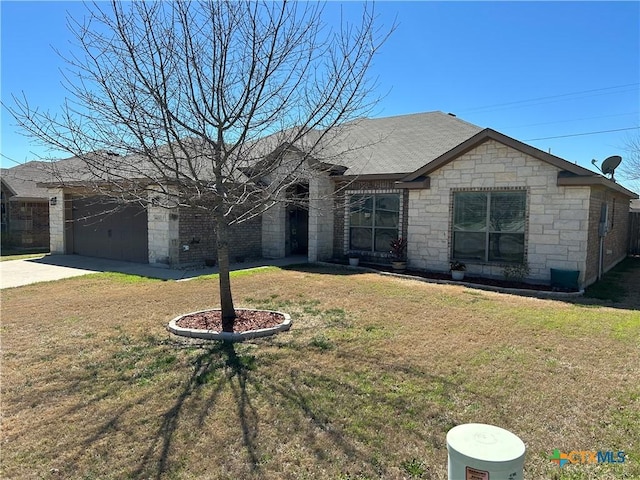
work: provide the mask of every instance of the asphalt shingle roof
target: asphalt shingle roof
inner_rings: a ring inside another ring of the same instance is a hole
[[[47,182],[53,180],[52,171],[48,162],[31,161],[8,169],[4,168],[0,169],[0,176],[2,180],[16,195],[11,198],[18,199],[33,199],[37,198],[44,199],[48,198],[48,193],[46,188],[41,188],[37,186],[37,182]]]
[[[334,142],[330,142],[329,150],[333,152],[335,157],[332,161],[347,168],[346,175],[410,173],[430,162],[481,131],[482,128],[440,111],[379,118],[357,120],[346,125],[341,129]]]

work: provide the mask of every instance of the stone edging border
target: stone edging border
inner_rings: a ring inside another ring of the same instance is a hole
[[[292,324],[292,320],[289,314],[277,311],[243,308],[236,308],[236,310],[245,310],[260,311],[278,314],[284,316],[284,321],[280,324],[274,327],[244,332],[222,332],[211,330],[207,330],[184,328],[177,325],[177,322],[184,317],[189,315],[212,311],[218,311],[221,309],[211,309],[188,313],[180,315],[170,321],[166,328],[170,332],[179,336],[208,340],[218,340],[234,342],[240,342],[251,339],[274,335],[281,332],[289,330]]]
[[[364,271],[381,275],[409,279],[429,283],[451,285],[459,285],[476,289],[501,293],[548,298],[568,298],[579,297],[584,294],[584,289],[574,292],[557,292],[540,290],[508,288],[481,284],[471,282],[435,279],[431,279],[412,275],[382,271],[367,267],[357,267],[326,262],[315,262],[316,264],[329,267],[339,267],[354,270]]]

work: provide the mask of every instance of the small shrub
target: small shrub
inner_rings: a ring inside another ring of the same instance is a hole
[[[530,268],[528,263],[507,265],[503,268],[503,275],[506,281],[512,281],[521,282],[530,272]]]
[[[450,270],[453,271],[466,271],[466,266],[463,262],[457,261],[454,261],[450,262]]]
[[[395,261],[402,261],[405,259],[407,244],[407,240],[401,237],[396,239],[395,239],[390,242],[390,251]]]

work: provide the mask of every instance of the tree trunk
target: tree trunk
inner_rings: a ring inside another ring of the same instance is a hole
[[[224,218],[216,221],[217,251],[219,270],[220,300],[222,319],[222,332],[233,332],[234,323],[236,316],[232,297],[229,270],[229,227]]]

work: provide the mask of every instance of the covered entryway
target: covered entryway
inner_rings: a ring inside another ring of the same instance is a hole
[[[144,206],[137,204],[118,205],[113,199],[101,196],[83,197],[74,196],[71,200],[71,213],[67,218],[71,217],[72,221],[68,226],[66,235],[67,252],[86,256],[134,262],[148,263],[148,234],[147,211]]]

